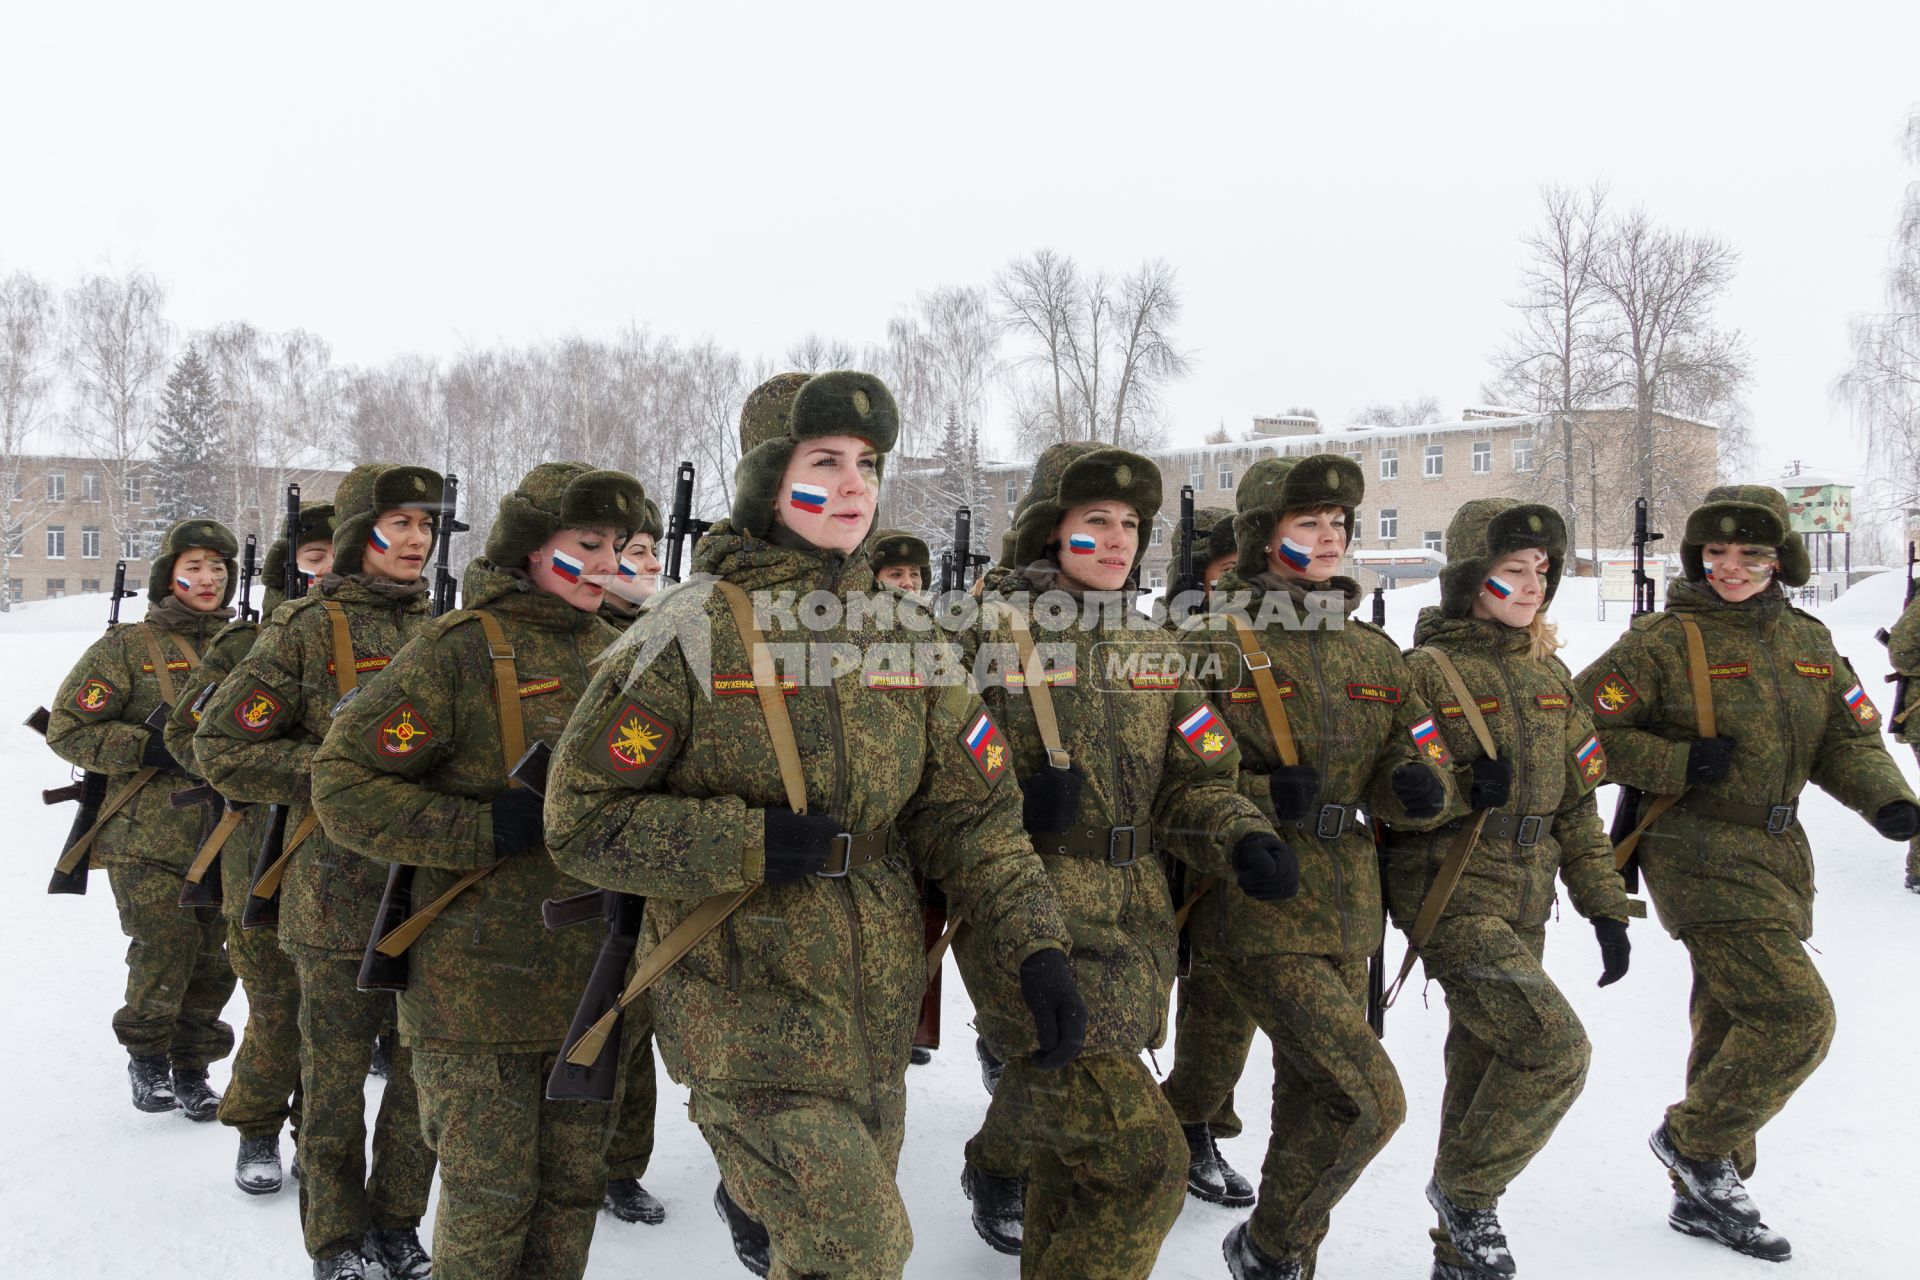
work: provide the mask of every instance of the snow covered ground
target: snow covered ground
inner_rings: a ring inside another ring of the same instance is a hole
[[[230,1180],[235,1137],[222,1126],[134,1113],[108,1020],[121,995],[123,943],[103,876],[85,899],[46,897],[43,886],[73,810],[43,808],[38,789],[64,781],[64,769],[18,719],[46,699],[104,621],[103,596],[35,604],[0,616],[0,663],[17,704],[0,715],[0,798],[16,835],[0,870],[0,954],[7,966],[6,1051],[0,1054],[0,1273],[8,1276],[305,1277],[293,1189],[261,1200],[241,1195]],[[1792,1239],[1796,1254],[1784,1275],[1857,1279],[1914,1275],[1913,1248],[1902,1243],[1920,1184],[1920,1032],[1914,1029],[1914,976],[1920,972],[1920,898],[1901,889],[1901,849],[1823,795],[1810,792],[1803,812],[1819,862],[1818,963],[1839,1004],[1839,1031],[1829,1060],[1762,1138],[1760,1171],[1750,1185],[1770,1223]],[[1665,1226],[1666,1177],[1646,1149],[1646,1136],[1680,1090],[1687,1038],[1685,953],[1654,926],[1636,925],[1633,972],[1603,992],[1592,931],[1571,914],[1550,931],[1549,967],[1581,1013],[1595,1046],[1587,1090],[1542,1157],[1512,1189],[1501,1210],[1523,1275],[1558,1280],[1779,1275]],[[1427,1005],[1411,990],[1388,1020],[1388,1044],[1407,1084],[1409,1122],[1336,1213],[1319,1272],[1323,1280],[1426,1276],[1430,1213],[1422,1198],[1437,1127],[1444,1011],[1436,989]],[[977,1241],[957,1187],[962,1145],[984,1111],[961,984],[948,974],[945,1050],[908,1076],[911,1098],[901,1180],[918,1239],[908,1274],[918,1277],[1015,1277],[1018,1266]],[[716,1176],[710,1155],[683,1113],[684,1093],[662,1076],[658,1150],[646,1184],[668,1204],[668,1222],[652,1229],[600,1218],[589,1276],[742,1276],[709,1203]],[[1902,583],[1892,573],[1863,583],[1823,612],[1880,707],[1889,705],[1884,652],[1870,633],[1898,616]],[[1220,1239],[1240,1215],[1190,1200],[1162,1252],[1157,1277],[1221,1277]],[[1554,610],[1576,671],[1620,632],[1625,606],[1596,622],[1593,581],[1568,582]],[[1268,1046],[1258,1038],[1240,1092],[1248,1133],[1222,1146],[1237,1168],[1256,1176],[1267,1137]],[[1405,644],[1418,606],[1438,598],[1431,585],[1390,593],[1389,626]],[[1912,753],[1896,749],[1911,777]],[[238,996],[228,1018],[244,1020]]]

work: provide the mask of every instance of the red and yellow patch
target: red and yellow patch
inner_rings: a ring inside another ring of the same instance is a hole
[[[876,670],[863,672],[863,682],[866,688],[885,690],[918,690],[924,688],[924,681],[918,673],[911,671]]]
[[[606,767],[616,774],[629,774],[651,768],[665,753],[673,737],[672,729],[636,704],[628,703],[610,721],[603,737]]]
[[[1132,690],[1141,691],[1172,691],[1178,689],[1181,680],[1177,675],[1159,674],[1136,674],[1129,677],[1129,685]]]
[[[1610,674],[1595,688],[1592,699],[1595,711],[1600,714],[1613,716],[1621,714],[1638,699],[1637,690],[1622,676],[1616,672]]]
[[[1597,736],[1590,734],[1574,753],[1574,764],[1582,780],[1589,785],[1597,785],[1604,778],[1606,771],[1606,757]]]
[[[986,783],[994,783],[1005,772],[1007,765],[1007,747],[997,727],[983,709],[970,720],[960,734],[961,744]]]
[[[166,669],[170,672],[182,672],[191,670],[192,664],[182,657],[166,661]],[[142,663],[141,669],[142,673],[152,673],[154,668],[150,660]]]
[[[392,662],[389,656],[375,655],[356,659],[354,663],[355,672],[363,674],[384,670]],[[334,674],[336,670],[336,663],[330,659],[326,665],[329,675]]]
[[[739,673],[713,676],[711,683],[712,692],[719,696],[754,695],[755,689],[751,674]],[[780,677],[779,686],[783,694],[792,696],[798,689],[797,677]]]
[[[1223,717],[1219,716],[1209,703],[1203,702],[1176,724],[1177,731],[1188,747],[1202,760],[1213,760],[1234,749],[1234,740]]]
[[[1486,696],[1478,699],[1478,706],[1483,715],[1497,713],[1500,708],[1499,698],[1492,696]],[[1460,704],[1443,704],[1439,709],[1442,715],[1451,718],[1458,718],[1464,716],[1464,710]]]
[[[1234,703],[1257,703],[1259,696],[1258,688],[1243,687],[1230,690],[1228,694],[1230,701]],[[1289,680],[1275,682],[1276,691],[1281,698],[1293,698],[1296,693],[1295,683]]]
[[[1077,668],[1071,666],[1047,668],[1044,677],[1048,686],[1077,685]],[[1008,687],[1021,687],[1026,683],[1024,671],[1014,670],[1006,673],[1003,683]]]
[[[105,710],[116,692],[115,688],[105,680],[98,678],[88,678],[76,692],[73,701],[77,710],[88,715],[98,714]]]
[[[1708,673],[1711,679],[1728,679],[1747,678],[1750,674],[1750,664],[1746,662],[1737,663],[1709,664]]]
[[[1540,694],[1535,696],[1537,705],[1541,710],[1569,710],[1571,706],[1571,700],[1566,694]]]
[[[433,732],[410,702],[404,702],[383,720],[374,732],[374,745],[379,753],[389,757],[404,758],[424,749],[434,736]]]
[[[1832,671],[1831,664],[1794,660],[1792,664],[1795,673],[1803,677],[1818,679],[1831,679]]]
[[[560,691],[563,686],[561,679],[556,677],[526,681],[519,684],[518,690],[521,699]]]
[[[1402,691],[1397,687],[1366,683],[1350,683],[1346,685],[1347,695],[1350,700],[1362,700],[1396,704],[1401,701]]]
[[[245,732],[256,735],[264,733],[275,721],[284,708],[282,702],[267,690],[256,686],[235,705],[231,714],[234,721]]]

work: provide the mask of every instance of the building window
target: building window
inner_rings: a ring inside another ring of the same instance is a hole
[[[83,527],[81,534],[81,559],[99,559],[101,555],[101,532],[98,528],[90,527]]]
[[[1363,460],[1363,455],[1361,451],[1356,449],[1346,451],[1346,457],[1351,461],[1359,465]]]
[[[10,603],[15,604],[23,603],[25,598],[25,584],[23,580],[16,577],[9,580],[9,593]]]
[[[81,579],[81,590],[83,594],[94,594],[99,593],[103,590],[101,579]]]
[[[1534,443],[1532,439],[1515,439],[1512,448],[1513,464],[1515,471],[1526,472],[1533,470],[1533,455]]]
[[[1164,526],[1156,523],[1152,528],[1150,545],[1155,546],[1161,546],[1164,542]]]
[[[1425,446],[1423,461],[1423,477],[1434,478],[1442,476],[1444,463],[1444,445],[1433,444]]]
[[[1223,468],[1218,472],[1218,487],[1223,491],[1228,491],[1232,489],[1234,484],[1234,474],[1231,469]]]
[[[99,473],[89,471],[82,474],[81,501],[93,503],[101,501],[101,487]]]
[[[125,500],[128,505],[140,505],[142,500],[141,491],[141,478],[136,474],[129,473],[125,480]]]
[[[1379,514],[1379,537],[1384,540],[1391,540],[1397,538],[1397,508],[1382,508]]]
[[[1010,475],[1005,484],[1005,498],[1007,505],[1012,506],[1018,502],[1018,478]]]
[[[1397,449],[1382,449],[1379,458],[1379,479],[1388,480],[1396,479],[1398,475],[1398,466]]]
[[[1443,532],[1438,530],[1428,530],[1423,535],[1422,544],[1424,549],[1437,552],[1443,550]]]
[[[63,598],[66,593],[64,578],[49,578],[46,584],[46,599],[54,599]]]
[[[66,476],[64,471],[49,471],[46,475],[46,499],[51,502],[64,502],[66,498]]]
[[[46,559],[64,559],[66,554],[65,531],[64,526],[57,526],[49,525],[46,529]]]
[[[120,558],[129,560],[138,558],[136,551],[136,533],[130,530],[121,532],[121,543]]]
[[[1149,575],[1148,585],[1149,589],[1164,589],[1165,583],[1162,574],[1156,572]]]
[[[1491,474],[1491,461],[1492,445],[1490,441],[1479,441],[1473,443],[1471,449],[1471,470],[1473,474]]]

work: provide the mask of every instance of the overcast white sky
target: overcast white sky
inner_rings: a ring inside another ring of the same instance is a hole
[[[1920,3],[1722,4],[992,4],[102,4],[9,0],[0,19],[0,270],[24,267],[64,280],[104,263],[145,265],[172,286],[171,318],[189,328],[234,320],[320,332],[345,362],[614,329],[628,321],[769,356],[809,329],[865,343],[920,289],[984,281],[1011,256],[1045,245],[1115,270],[1161,255],[1180,269],[1197,371],[1171,398],[1177,441],[1294,403],[1336,420],[1368,401],[1436,393],[1450,410],[1473,401],[1503,327],[1539,183],[1609,180],[1619,203],[1643,203],[1665,222],[1723,234],[1745,257],[1723,315],[1750,336],[1757,374],[1750,394],[1764,465],[1854,466],[1858,447],[1828,388],[1845,360],[1847,314],[1876,306],[1896,202],[1907,180],[1896,135],[1920,95]]]

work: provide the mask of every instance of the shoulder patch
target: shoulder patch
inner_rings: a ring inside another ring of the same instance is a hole
[[[1395,704],[1401,702],[1402,692],[1398,687],[1376,684],[1355,682],[1347,684],[1346,691],[1350,700],[1364,700]]]
[[[1536,694],[1536,703],[1539,708],[1545,710],[1559,710],[1563,711],[1571,709],[1571,700],[1566,694]]]
[[[996,782],[1007,768],[1007,748],[1004,740],[988,713],[983,708],[967,723],[960,736],[962,745],[983,779],[990,784]]]
[[[391,758],[405,758],[423,750],[434,737],[434,733],[410,702],[403,702],[385,717],[373,731],[374,746],[379,754]]]
[[[1792,664],[1796,674],[1806,678],[1827,679],[1832,675],[1832,664],[1798,660],[1794,660]]]
[[[248,694],[234,705],[231,715],[238,727],[248,734],[257,735],[265,733],[283,711],[283,704],[277,697],[263,687],[254,686]]]
[[[1430,713],[1412,724],[1408,730],[1415,744],[1431,763],[1437,766],[1449,765],[1452,760],[1450,753],[1433,717]]]
[[[665,754],[674,736],[672,728],[634,702],[625,702],[605,723],[602,733],[602,749],[596,753],[596,762],[607,772],[621,776],[641,774],[650,771]]]
[[[88,677],[76,692],[73,699],[75,709],[85,715],[98,715],[104,711],[117,691],[111,683],[99,677]]]
[[[1638,699],[1637,691],[1619,672],[1612,672],[1595,688],[1592,698],[1594,710],[1600,714],[1612,716],[1621,714]]]
[[[1596,786],[1604,779],[1606,772],[1606,756],[1596,734],[1589,734],[1584,741],[1573,753],[1574,764],[1582,785],[1588,788]]]
[[[1843,695],[1846,704],[1858,722],[1864,726],[1872,726],[1879,722],[1879,713],[1857,678]]]
[[[1209,761],[1224,755],[1234,747],[1234,740],[1223,718],[1218,715],[1210,703],[1202,702],[1176,725],[1182,739],[1198,758]]]

